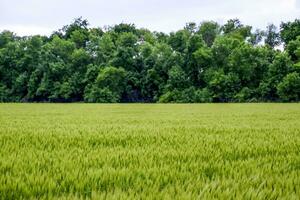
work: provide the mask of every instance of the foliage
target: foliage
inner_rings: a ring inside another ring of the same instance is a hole
[[[266,44],[272,48],[276,47],[276,46],[280,45],[281,41],[280,40],[280,33],[277,31],[277,27],[273,24],[271,24],[267,26],[267,30],[265,32],[265,44]]]
[[[300,99],[300,77],[298,73],[297,72],[293,72],[293,73],[286,74],[288,75],[277,85],[279,86],[277,86],[279,97],[285,101],[299,101]]]
[[[124,91],[126,80],[125,81],[126,71],[122,68],[117,68],[113,67],[109,66],[111,67],[106,67],[100,70],[100,71],[91,89],[88,89],[86,93],[85,100],[88,102],[94,102],[103,103],[107,102],[114,103],[121,101],[120,100],[121,95]]]
[[[238,19],[232,19],[223,25],[210,21],[203,21],[198,27],[196,22],[187,23],[183,29],[168,34],[159,32],[152,32],[144,28],[139,29],[133,24],[127,24],[123,23],[103,28],[90,28],[87,20],[79,18],[55,32],[50,36],[37,36],[19,37],[9,31],[3,31],[0,35],[0,102],[143,102],[205,102],[264,101],[288,101],[284,96],[277,92],[278,86],[289,73],[300,72],[300,24],[298,19],[292,22],[281,23],[280,31],[271,23],[266,30],[257,30],[253,31],[251,26],[245,25]],[[281,51],[275,50],[280,44],[283,40],[285,49]]]
[[[211,47],[214,42],[215,38],[220,34],[220,25],[218,23],[211,21],[206,21],[202,22],[199,28],[199,30],[198,32],[202,37],[208,47]]]
[[[280,27],[281,28],[281,32],[280,32],[282,40],[287,44],[296,39],[300,34],[300,19],[296,19],[292,22],[283,22]]]

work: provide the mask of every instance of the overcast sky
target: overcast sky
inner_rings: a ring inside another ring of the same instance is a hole
[[[75,18],[81,16],[89,21],[91,27],[102,27],[105,25],[111,25],[123,22],[136,24],[139,27],[143,27],[152,30],[168,32],[177,30],[183,27],[186,22],[195,22],[199,23],[205,20],[213,20],[223,24],[229,19],[234,18],[239,18],[244,24],[251,25],[255,28],[265,28],[267,24],[272,23],[279,25],[281,21],[286,21],[293,20],[300,17],[300,0],[180,0],[84,0],[0,0],[0,31],[7,29],[15,32],[20,35],[44,34],[49,35],[54,31],[71,22]]]

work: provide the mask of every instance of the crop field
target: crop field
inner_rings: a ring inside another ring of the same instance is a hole
[[[300,195],[300,104],[130,104],[0,104],[0,199],[196,199],[299,199]]]

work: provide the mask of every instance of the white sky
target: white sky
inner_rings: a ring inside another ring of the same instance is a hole
[[[229,19],[234,18],[239,18],[244,24],[251,25],[255,28],[265,28],[269,23],[273,23],[278,26],[281,21],[290,21],[300,17],[300,0],[180,0],[88,0],[0,0],[0,31],[7,29],[15,32],[19,35],[45,34],[48,35],[54,31],[59,29],[64,25],[71,23],[74,18],[81,16],[89,21],[91,27],[102,27],[105,25],[111,25],[123,22],[136,24],[137,27],[143,27],[152,30],[167,32],[175,31],[183,27],[186,22],[194,22],[199,23],[205,20],[213,20],[223,24]]]

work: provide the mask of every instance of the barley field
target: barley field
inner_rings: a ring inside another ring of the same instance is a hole
[[[0,104],[0,199],[299,199],[300,195],[300,104]]]

